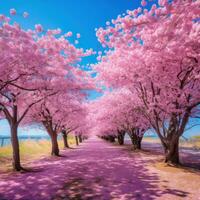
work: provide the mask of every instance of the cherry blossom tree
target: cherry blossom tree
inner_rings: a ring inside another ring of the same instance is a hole
[[[177,0],[172,1],[160,0],[157,5],[153,4],[150,10],[143,8],[139,8],[132,11],[128,11],[126,16],[120,16],[104,29],[100,28],[97,32],[97,36],[102,45],[111,48],[104,56],[98,58],[101,62],[97,64],[96,69],[99,73],[99,79],[104,80],[108,87],[118,88],[119,87],[127,87],[134,95],[136,92],[141,104],[145,109],[144,115],[159,136],[165,151],[165,162],[179,164],[179,158],[178,149],[179,139],[188,125],[191,118],[197,115],[200,102],[199,89],[200,80],[199,77],[200,67],[199,63],[200,53],[199,15],[200,11],[200,2],[188,0],[183,1]],[[146,6],[147,1],[142,1],[142,6]]]
[[[63,101],[67,101],[65,100],[67,99],[60,95],[55,95],[49,98],[48,97],[39,104],[32,108],[32,109],[29,115],[30,122],[35,123],[42,124],[45,129],[50,137],[51,141],[51,155],[59,156],[59,148],[58,144],[57,139],[58,134],[62,131],[63,125],[63,121],[65,117],[65,114],[67,110],[64,110],[67,108],[63,105]]]
[[[87,94],[83,91],[92,88],[93,90],[93,84],[87,83],[81,79],[80,75],[87,75],[85,72],[77,73],[77,68],[74,74],[72,70],[70,72],[70,77],[64,77],[56,76],[55,74],[51,77],[51,81],[52,93],[54,90],[54,95],[48,97],[32,108],[27,120],[26,124],[37,123],[42,124],[45,129],[50,137],[51,141],[52,147],[51,155],[59,156],[59,149],[57,140],[58,134],[62,132],[63,135],[64,147],[69,148],[67,137],[69,133],[79,129],[79,127],[84,125],[81,119],[85,117],[86,113],[84,107],[81,103],[84,101]]]
[[[93,102],[92,109],[94,110],[96,117],[94,117],[95,121],[94,124],[100,128],[99,133],[105,137],[103,138],[108,138],[112,142],[114,142],[114,138],[117,138],[120,145],[124,144],[124,137],[126,132],[128,133],[131,139],[134,149],[141,149],[141,141],[144,133],[150,126],[148,122],[143,115],[143,108],[137,104],[137,96],[133,97],[132,92],[123,87],[123,89],[115,90],[105,95],[100,99],[94,103]],[[99,106],[101,108],[99,111]]]
[[[20,26],[16,24],[12,25],[9,24],[7,18],[2,16],[1,31],[0,30],[1,38],[1,53],[0,55],[2,60],[0,73],[1,73],[1,81],[0,99],[1,113],[8,121],[10,126],[11,132],[11,139],[13,150],[13,168],[18,171],[22,169],[20,164],[19,145],[17,133],[18,126],[24,118],[31,107],[42,100],[43,96],[38,94],[47,87],[41,83],[43,83],[41,78],[44,69],[39,66],[44,65],[45,61],[41,55],[38,47],[35,41],[32,36],[32,32],[27,32],[20,28]]]
[[[22,168],[20,162],[19,144],[17,131],[20,124],[25,118],[30,109],[31,109],[37,104],[45,100],[49,97],[57,94],[64,85],[70,89],[68,90],[81,90],[85,85],[84,89],[88,89],[92,86],[89,75],[81,76],[85,73],[78,69],[77,63],[80,59],[93,53],[92,49],[85,51],[77,48],[67,40],[68,34],[61,35],[61,30],[59,29],[45,31],[40,24],[35,25],[35,30],[24,31],[18,23],[9,24],[9,18],[3,15],[0,15],[1,24],[0,31],[1,38],[0,43],[1,52],[0,56],[2,61],[0,71],[1,78],[0,81],[0,101],[1,115],[7,119],[9,123],[11,131],[11,138],[13,150],[13,168],[19,172]],[[15,10],[9,11],[12,15],[17,14]]]
[[[68,134],[71,133],[75,135],[76,143],[78,143],[78,137],[81,143],[85,134],[85,131],[87,131],[87,121],[85,120],[88,114],[86,105],[85,105],[84,101],[76,98],[76,99],[73,100],[73,104],[68,104],[69,109],[66,109],[67,113],[65,116],[63,124],[62,130],[64,145],[65,148],[69,148],[68,139]]]

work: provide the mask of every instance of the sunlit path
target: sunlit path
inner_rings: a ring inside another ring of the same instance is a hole
[[[10,175],[4,175],[0,181],[0,199],[7,199],[12,200],[17,199],[32,200],[65,199],[106,199],[104,200],[111,199],[162,199],[166,197],[181,199],[189,195],[190,194],[186,191],[179,190],[171,185],[166,180],[160,179],[158,173],[150,171],[147,167],[150,161],[142,154],[135,154],[122,147],[110,144],[96,137],[94,137],[89,139],[84,143],[80,145],[78,149],[73,149],[61,152],[64,157],[56,158],[50,158],[37,161],[29,165],[29,167],[33,166],[36,171],[22,174]]]

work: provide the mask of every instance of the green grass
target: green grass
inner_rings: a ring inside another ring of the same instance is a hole
[[[26,140],[28,141],[24,141],[20,142],[20,150],[21,162],[23,163],[27,162],[47,156],[49,156],[51,152],[51,142],[48,140],[41,140],[37,141],[31,140]],[[8,146],[0,147],[0,171],[9,169],[11,168],[12,158],[12,149],[11,145],[6,145]],[[71,135],[68,137],[69,145],[71,145],[71,146],[75,144],[75,140],[74,136]],[[63,141],[61,138],[59,141],[58,139],[59,148],[62,149],[63,149]]]
[[[198,136],[193,136],[192,139],[195,139],[200,140],[200,135]]]

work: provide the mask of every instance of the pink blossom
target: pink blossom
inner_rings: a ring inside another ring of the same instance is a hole
[[[5,16],[1,14],[0,15],[0,21],[4,21],[5,20]]]
[[[12,15],[16,15],[17,12],[16,11],[13,7],[11,10],[10,8],[10,14]]]
[[[133,11],[133,15],[136,16],[137,16],[138,12],[138,10],[136,9],[134,10]]]
[[[78,134],[86,130],[82,127],[87,124],[85,120],[87,113],[84,103],[86,95],[83,91],[97,88],[86,71],[77,69],[82,67],[78,63],[82,58],[91,55],[93,51],[85,51],[81,48],[77,48],[65,38],[65,35],[56,35],[61,33],[61,29],[49,30],[41,35],[36,33],[42,32],[43,28],[40,24],[35,24],[35,30],[25,30],[16,23],[9,23],[9,19],[3,15],[0,15],[0,19],[4,22],[0,24],[1,34],[0,43],[1,49],[0,58],[2,62],[0,62],[0,101],[5,109],[0,111],[0,118],[10,120],[10,129],[12,133],[13,129],[17,134],[17,127],[22,124],[39,123],[43,124],[48,134],[58,134],[61,130],[61,126],[66,126],[67,130],[75,127]],[[45,119],[52,118],[52,126],[47,126]],[[20,163],[20,159],[19,152],[14,150],[18,158],[17,163]],[[65,77],[70,74],[73,79]],[[55,132],[48,131],[53,128]],[[56,112],[61,108],[63,111]],[[9,98],[5,98],[8,94]],[[54,126],[57,127],[56,131]],[[19,168],[14,170],[20,170]]]
[[[143,7],[147,5],[147,4],[146,0],[142,0],[141,3],[141,4]]]
[[[43,28],[41,24],[37,24],[36,23],[35,28],[38,33],[43,31]]]
[[[106,25],[109,26],[110,24],[109,20],[108,22],[107,20]]]
[[[101,56],[98,56],[97,59],[99,62],[101,60]]]
[[[65,37],[71,37],[72,36],[72,32],[70,31],[71,32],[67,32],[65,35]]]
[[[140,7],[137,9],[138,13],[141,13],[142,12],[142,8]]]
[[[199,115],[200,95],[199,91],[200,83],[199,73],[200,67],[199,63],[200,53],[199,43],[200,39],[199,29],[199,23],[194,22],[198,15],[199,11],[199,1],[178,1],[173,1],[169,5],[168,0],[159,0],[159,6],[153,5],[151,9],[144,9],[144,14],[138,15],[141,8],[128,12],[128,15],[117,17],[117,23],[112,25],[114,27],[99,28],[96,34],[103,47],[110,48],[101,59],[93,68],[98,72],[98,79],[104,87],[111,88],[114,95],[107,93],[100,104],[105,106],[100,112],[97,122],[101,122],[99,126],[101,126],[102,134],[116,134],[119,122],[123,121],[123,115],[131,114],[132,110],[126,113],[130,106],[123,110],[122,116],[119,109],[124,106],[125,102],[124,93],[122,103],[119,102],[120,97],[116,98],[117,93],[122,87],[130,92],[127,98],[132,95],[132,100],[137,102],[129,105],[138,105],[141,108],[146,108],[141,112],[145,113],[144,118],[153,125],[152,126],[161,139],[163,143],[168,145],[174,143],[168,138],[169,134],[180,137],[183,133],[190,120],[194,115]],[[111,115],[113,109],[118,106],[118,111]],[[142,123],[135,122],[129,124],[135,124],[141,127]],[[136,17],[131,17],[133,12]],[[135,112],[130,115],[133,117]],[[118,100],[116,103],[114,97]],[[117,123],[113,123],[116,119]],[[171,129],[175,130],[172,133]]]
[[[158,0],[159,5],[161,6],[165,6],[168,2],[168,0]]]
[[[26,18],[30,15],[29,14],[28,12],[24,12],[23,15],[24,18]]]

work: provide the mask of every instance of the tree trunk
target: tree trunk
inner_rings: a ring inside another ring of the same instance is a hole
[[[64,132],[63,130],[62,134],[63,138],[64,148],[69,148],[68,139],[68,135],[65,130]]]
[[[78,136],[79,140],[79,143],[82,143],[83,139],[82,141],[82,136],[80,135]]]
[[[118,131],[117,140],[118,138],[118,143],[121,145],[125,144],[124,143],[125,131]]]
[[[13,152],[13,163],[12,161],[13,168],[15,171],[19,171],[23,169],[22,168],[20,162],[20,156],[19,143],[17,131],[18,127],[17,124],[11,124],[11,140]]]
[[[163,137],[160,133],[159,128],[157,128],[158,130],[157,132],[162,144],[164,148],[165,156],[165,163],[176,165],[180,164],[179,155],[179,139],[180,137],[183,133],[188,122],[190,116],[191,108],[188,108],[185,113],[182,120],[181,124],[178,123],[178,118],[176,114],[172,114],[171,118],[169,122],[169,126],[167,131]]]
[[[111,136],[107,136],[109,137],[109,141],[113,143],[115,142],[115,136],[109,135]]]
[[[130,136],[133,147],[134,150],[138,150],[136,149],[140,150],[141,148],[141,142],[143,137],[142,137],[138,135],[137,135],[135,131],[131,131],[131,133],[129,133],[129,137]]]
[[[75,136],[76,143],[77,147],[79,145],[78,136]]]
[[[179,155],[179,139],[176,139],[172,138],[174,139],[169,140],[165,143],[163,143],[165,152],[165,163],[173,164],[176,165],[180,164]]]
[[[54,156],[59,156],[59,149],[57,139],[57,133],[53,132],[52,132],[50,136],[51,138],[52,148],[51,155]]]

